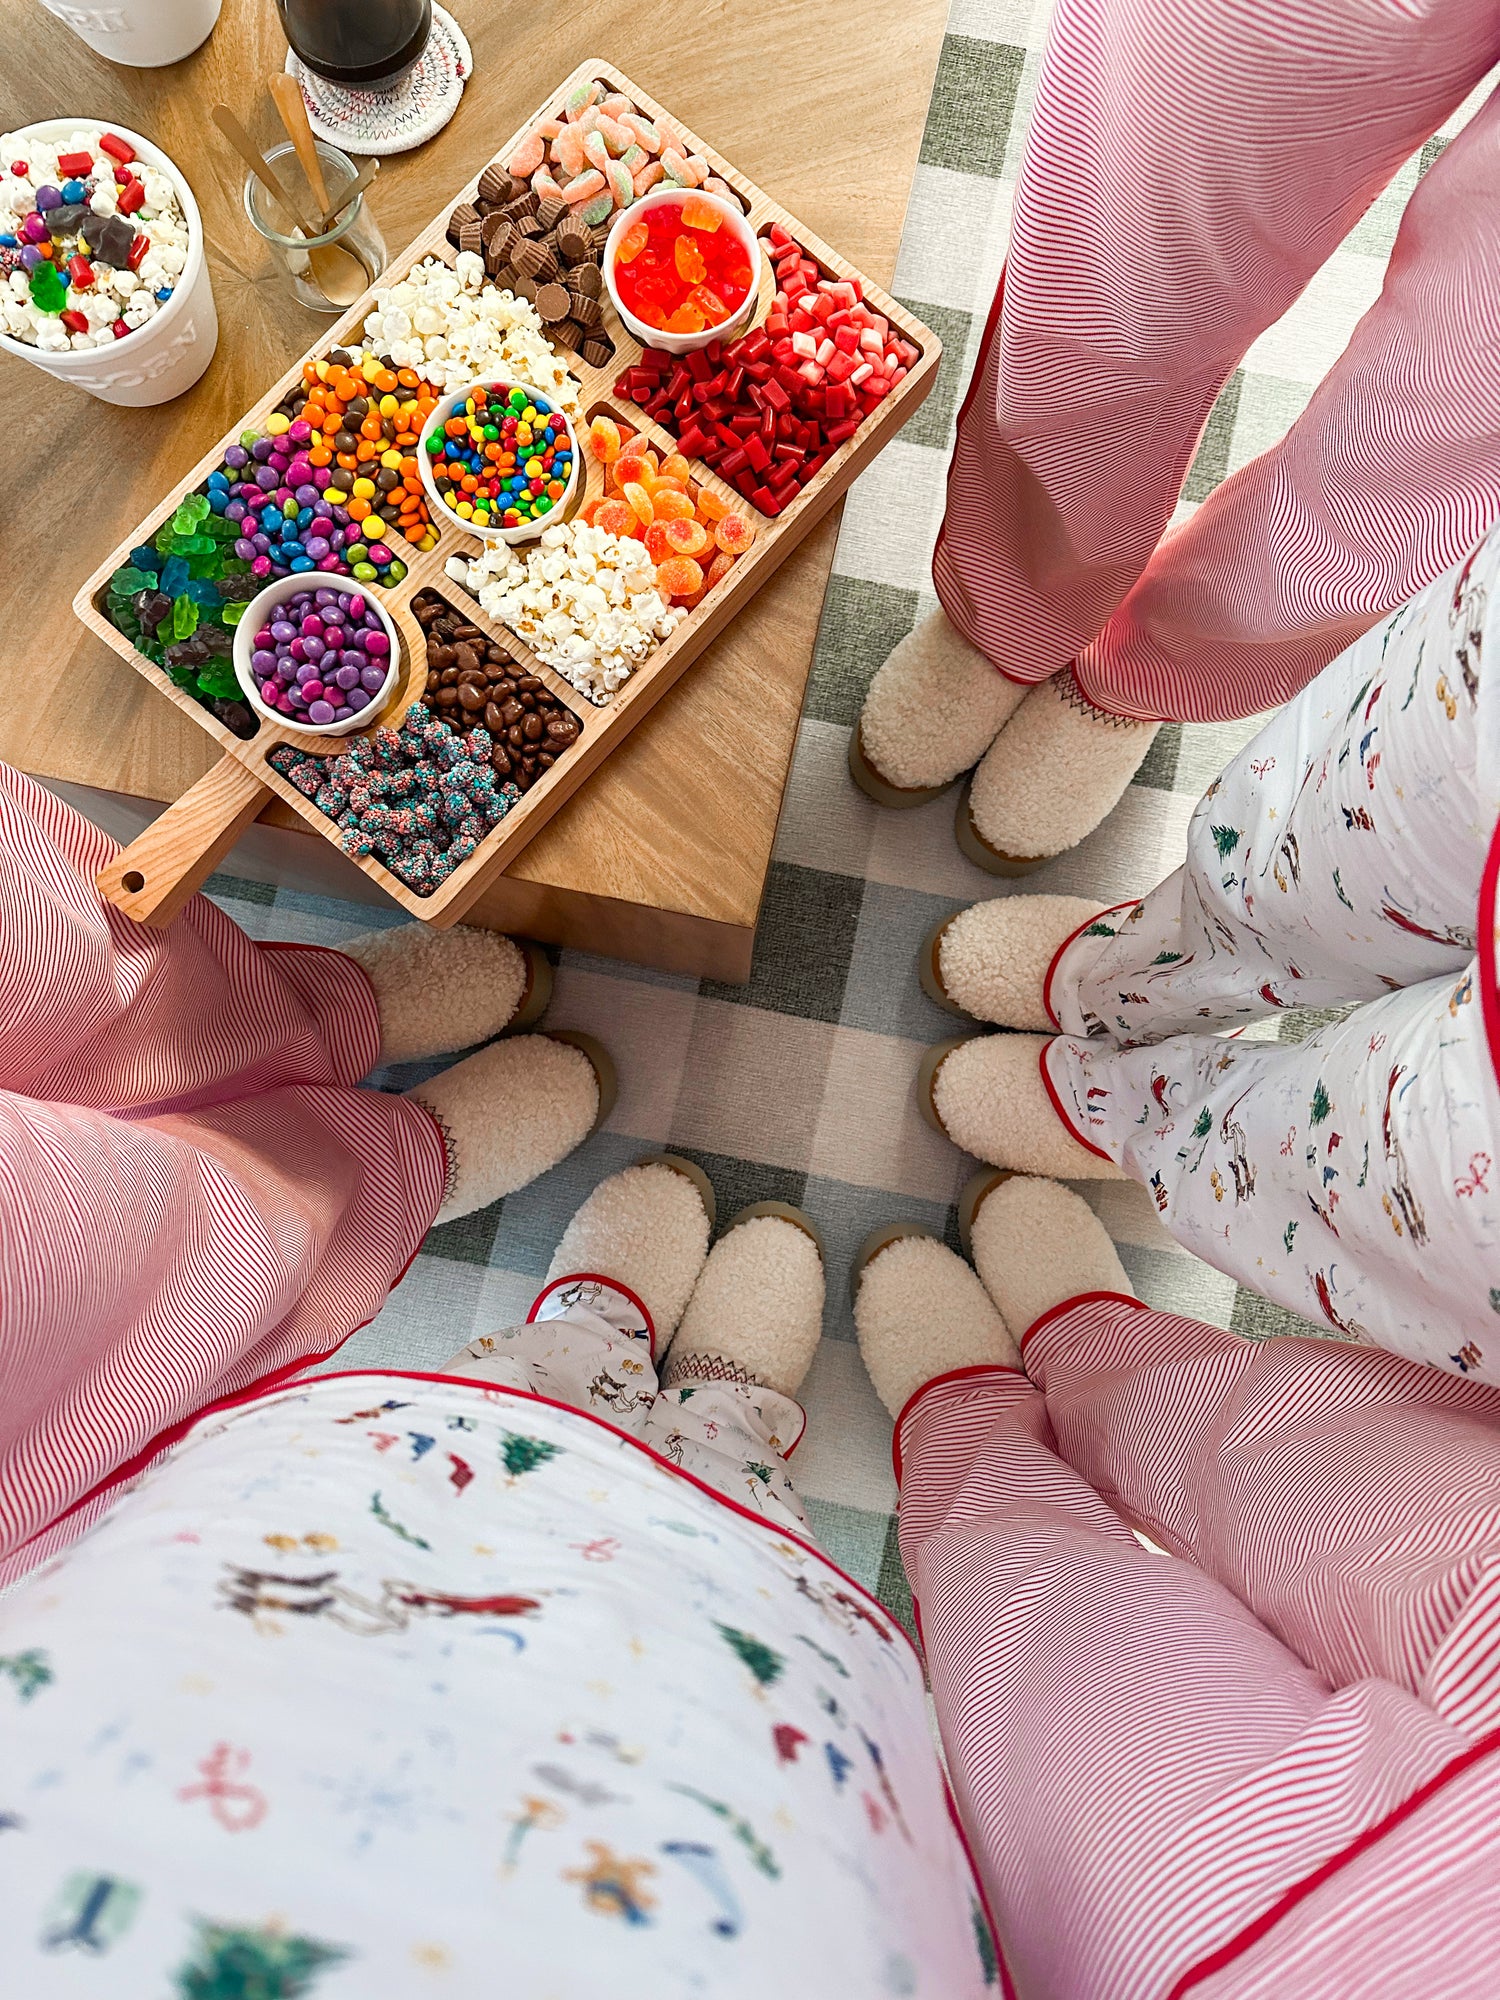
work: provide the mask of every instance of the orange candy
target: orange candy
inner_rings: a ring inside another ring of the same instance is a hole
[[[695,520],[677,519],[666,522],[665,534],[672,550],[677,555],[687,557],[697,557],[710,546],[709,530]]]
[[[630,537],[639,535],[639,519],[634,509],[623,500],[613,499],[600,503],[593,524],[603,531],[620,536]]]
[[[644,539],[646,550],[653,563],[660,564],[670,559],[674,552],[671,544],[667,539],[667,522],[659,519],[654,521],[646,528]]]
[[[686,492],[678,490],[675,483],[657,480],[651,490],[656,519],[663,521],[693,521],[695,512],[693,500]]]
[[[643,524],[650,524],[654,518],[654,506],[650,495],[644,486],[635,481],[627,481],[622,484],[621,490],[625,499]]]
[[[704,572],[696,561],[684,556],[674,556],[657,567],[657,588],[664,594],[673,598],[696,595],[704,586]]]
[[[622,447],[621,428],[609,418],[601,415],[592,420],[588,433],[590,449],[596,458],[607,464],[618,458]]]
[[[755,538],[755,531],[744,517],[732,512],[726,512],[716,525],[714,532],[714,538],[720,550],[734,556],[741,555],[751,547]]]
[[[699,517],[706,521],[715,522],[725,517],[730,511],[728,504],[711,488],[704,486],[697,493],[696,500]]]

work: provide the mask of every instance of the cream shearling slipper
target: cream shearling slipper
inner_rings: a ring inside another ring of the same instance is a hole
[[[507,1030],[515,1034],[536,1024],[552,996],[552,968],[540,946],[478,928],[460,927],[439,931],[415,922],[361,934],[339,948],[362,966],[374,987],[380,1018],[382,1062],[415,1060],[475,1046]]]
[[[660,1358],[673,1336],[704,1266],[715,1209],[713,1190],[705,1174],[692,1163],[669,1154],[648,1158],[602,1181],[572,1217],[551,1259],[546,1282],[579,1273],[615,1280],[633,1292],[645,1306],[655,1326],[655,1352]]]
[[[950,624],[938,608],[900,641],[874,676],[849,746],[850,771],[857,785],[879,804],[897,808],[918,806],[939,795],[957,776],[977,763],[1028,692],[1025,687],[1009,681]]]
[[[1078,1143],[1059,1118],[1041,1079],[1038,1059],[1050,1036],[1016,1033],[950,1039],[928,1048],[918,1069],[918,1105],[926,1121],[961,1147],[996,1166],[1063,1179],[1125,1179],[1120,1167]]]
[[[1161,724],[1126,720],[1095,709],[1078,690],[1066,671],[1030,688],[1015,714],[978,767],[959,803],[956,821],[957,844],[969,860],[992,873],[1008,877],[1027,873],[1044,861],[1070,849],[1091,833],[1117,804],[1146,755]]]
[[[992,1301],[1018,1338],[1047,1311],[1069,1299],[1099,1290],[1136,1296],[1111,1238],[1083,1196],[1053,1180],[985,1170],[973,1177],[960,1200],[960,1226],[964,1244]]]
[[[1046,974],[1060,945],[1097,913],[1097,906],[1087,899],[1052,895],[1014,895],[974,904],[937,924],[924,941],[918,956],[918,978],[926,994],[947,1011],[1013,1028],[1045,1030],[1051,1026],[1042,1000]]]
[[[477,1210],[529,1183],[563,1159],[608,1117],[618,1094],[614,1068],[608,1054],[593,1038],[572,1030],[499,1040],[405,1093],[433,1114],[443,1132],[449,1159],[449,1185],[436,1219],[440,1224]]]
[[[738,1212],[704,1264],[674,1340],[662,1380],[664,1388],[695,1379],[752,1381],[794,1398],[806,1375],[821,1336],[825,1288],[822,1246],[816,1227],[802,1211],[782,1203],[762,1202]]]
[[[857,1257],[851,1278],[858,1343],[875,1391],[894,1419],[917,1389],[936,1377],[967,1366],[991,1364],[1020,1368],[1020,1355],[1006,1323],[970,1267],[920,1225],[897,1225],[871,1233]]]

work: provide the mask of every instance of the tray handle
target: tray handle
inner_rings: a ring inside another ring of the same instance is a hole
[[[228,753],[95,876],[97,886],[104,898],[136,921],[156,929],[167,926],[274,794],[245,763]]]

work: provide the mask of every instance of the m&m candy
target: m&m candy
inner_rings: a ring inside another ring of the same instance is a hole
[[[428,438],[425,447],[436,493],[456,517],[481,529],[517,528],[541,520],[558,507],[566,494],[575,462],[575,445],[569,421],[536,390],[503,382],[475,386]]]

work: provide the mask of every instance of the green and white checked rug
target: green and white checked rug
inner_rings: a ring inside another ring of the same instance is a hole
[[[474,1335],[523,1316],[567,1218],[597,1181],[651,1147],[669,1146],[699,1161],[714,1178],[722,1214],[770,1196],[805,1204],[823,1227],[830,1256],[825,1337],[804,1393],[810,1420],[795,1472],[823,1546],[905,1618],[911,1613],[895,1545],[889,1423],[870,1389],[855,1343],[845,1275],[856,1244],[878,1221],[913,1216],[955,1238],[953,1200],[974,1163],[931,1132],[916,1112],[912,1082],[922,1050],[953,1026],[921,993],[913,970],[918,943],[934,920],[1004,888],[963,860],[952,839],[953,797],[914,813],[882,814],[849,783],[845,743],[871,673],[932,602],[929,569],[953,424],[999,271],[1051,0],[952,0],[893,289],[946,342],[944,369],[928,401],[850,493],[748,985],[738,988],[654,973],[570,951],[561,954],[551,1021],[596,1032],[616,1055],[623,1089],[608,1128],[547,1178],[483,1213],[435,1231],[379,1317],[350,1341],[333,1365],[435,1365]],[[1377,292],[1402,205],[1425,161],[1412,160],[1291,312],[1257,342],[1219,401],[1187,485],[1185,508],[1285,431]],[[1196,796],[1253,725],[1167,727],[1126,798],[1101,833],[1024,884],[1114,902],[1151,887],[1177,864]],[[1175,1247],[1134,1185],[1090,1190],[1143,1297],[1251,1335],[1295,1323]],[[368,910],[218,876],[209,890],[254,936],[334,944],[380,919]],[[412,1068],[380,1080],[401,1085],[423,1073]]]

